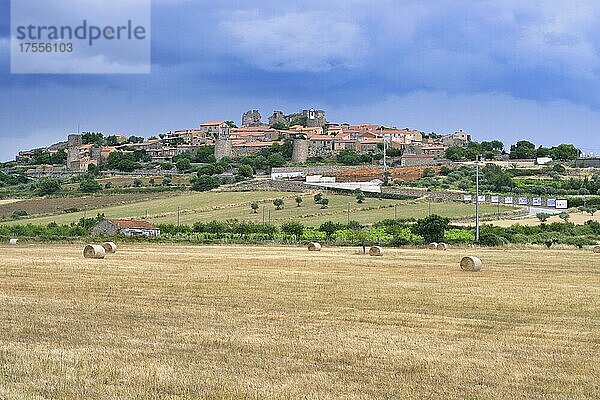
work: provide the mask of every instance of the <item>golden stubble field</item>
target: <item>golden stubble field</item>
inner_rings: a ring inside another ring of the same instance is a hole
[[[0,399],[186,399],[190,398],[233,399],[392,399],[415,398],[456,399],[600,399],[600,256],[584,250],[452,250],[445,252],[417,249],[386,250],[383,259],[360,255],[355,248],[326,248],[318,254],[294,247],[263,247],[152,245],[123,245],[119,252],[103,260],[83,260],[80,245],[26,245],[0,248]],[[466,273],[457,268],[461,256],[468,253],[480,256],[486,265],[480,273]]]

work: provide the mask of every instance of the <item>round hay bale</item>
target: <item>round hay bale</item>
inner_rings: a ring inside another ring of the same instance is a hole
[[[379,246],[374,246],[370,248],[369,253],[370,256],[383,256],[383,248]]]
[[[104,259],[106,253],[105,248],[99,245],[87,245],[84,249],[83,254],[85,258],[100,259]]]
[[[430,243],[428,247],[430,248],[428,249],[436,250],[438,247],[438,243],[434,242],[433,242],[431,243]]]
[[[105,250],[106,253],[116,253],[117,249],[117,247],[115,243],[113,242],[104,242],[102,245],[102,246]]]
[[[437,247],[437,251],[438,250],[446,251],[448,249],[448,245],[444,243],[438,243]]]
[[[482,262],[478,257],[472,256],[466,256],[461,260],[460,265],[461,269],[465,271],[471,271],[475,272],[480,270],[482,267]]]
[[[595,246],[593,249],[593,252],[596,253],[600,253],[600,245],[597,245],[599,246]]]
[[[17,245],[18,243],[18,239],[14,238],[12,239],[10,239],[9,242],[10,245]]]
[[[310,242],[308,246],[308,250],[311,251],[320,251],[322,247],[320,244],[321,243],[314,242]]]

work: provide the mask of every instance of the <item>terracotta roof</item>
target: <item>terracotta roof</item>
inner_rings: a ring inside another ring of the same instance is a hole
[[[113,224],[123,229],[127,228],[132,229],[144,229],[155,230],[159,228],[145,221],[136,220],[120,219],[110,219],[109,221]]]
[[[309,135],[309,140],[314,141],[329,141],[333,140],[333,137],[326,135],[311,135],[310,137]]]
[[[199,125],[201,126],[214,126],[219,125],[224,123],[226,121],[209,121],[211,122],[206,122]]]
[[[236,147],[267,147],[272,146],[272,145],[277,142],[267,141],[259,141],[255,142],[250,142],[238,143],[240,144],[234,143],[233,146]]]

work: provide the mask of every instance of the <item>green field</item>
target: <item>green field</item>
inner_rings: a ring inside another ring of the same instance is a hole
[[[291,220],[297,220],[309,226],[318,225],[325,221],[346,222],[349,218],[364,224],[370,224],[388,218],[420,218],[428,215],[430,206],[427,202],[417,201],[385,200],[369,198],[362,204],[357,204],[355,197],[340,195],[325,195],[330,200],[328,208],[323,209],[313,201],[313,195],[309,193],[300,194],[303,199],[302,207],[297,207],[294,198],[299,194],[286,192],[216,192],[192,193],[137,202],[129,204],[116,205],[87,211],[88,218],[103,212],[107,218],[145,218],[154,223],[177,223],[178,207],[180,211],[180,224],[191,224],[200,221],[235,219],[259,222],[263,221],[278,224]],[[451,218],[460,218],[474,216],[475,210],[473,205],[449,202],[431,204],[431,212]],[[7,222],[8,224],[25,223],[46,224],[52,222],[65,224],[77,221],[85,215],[81,212],[63,213]],[[482,214],[494,214],[498,211],[495,206],[481,205]],[[279,197],[285,200],[284,208],[277,211],[271,201]],[[255,215],[250,208],[251,202],[257,202],[260,208]],[[500,212],[509,212],[515,209],[502,207]]]

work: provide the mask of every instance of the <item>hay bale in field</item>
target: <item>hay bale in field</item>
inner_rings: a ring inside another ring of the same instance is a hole
[[[106,252],[103,246],[89,244],[91,245],[87,245],[84,249],[83,254],[85,258],[102,259],[105,257]]]
[[[12,239],[10,239],[9,242],[10,245],[17,245],[18,243],[18,239],[14,238]]]
[[[428,247],[433,250],[437,250],[438,246],[438,243],[434,242],[430,243]]]
[[[374,246],[370,248],[369,253],[370,256],[383,256],[383,248],[379,246]]]
[[[102,246],[105,250],[106,253],[116,253],[117,249],[117,247],[115,243],[113,242],[104,242],[102,245]]]
[[[596,253],[600,253],[600,245],[597,245],[599,246],[595,246],[593,249],[593,252]]]
[[[321,243],[314,242],[310,242],[308,246],[308,250],[311,251],[320,251],[322,247],[320,244]]]
[[[437,250],[447,251],[446,250],[448,249],[448,245],[444,243],[438,243],[437,246]]]
[[[465,271],[470,271],[474,272],[479,271],[482,267],[482,262],[478,257],[472,256],[466,256],[461,260],[460,265],[461,269]]]

